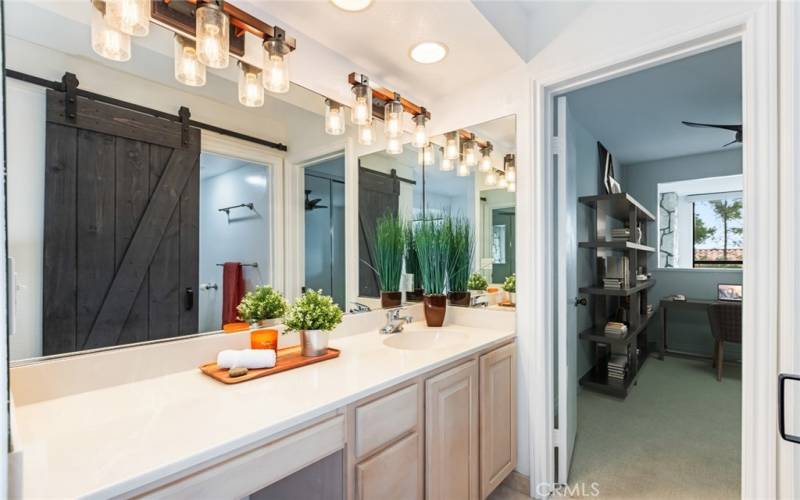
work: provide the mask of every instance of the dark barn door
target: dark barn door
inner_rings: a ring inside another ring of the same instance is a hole
[[[198,248],[200,131],[191,127],[184,131],[179,123],[78,97],[76,117],[66,118],[64,93],[47,90],[43,315],[43,343],[45,355],[62,353],[196,333],[199,319],[195,297],[198,287]]]
[[[375,228],[377,220],[382,216],[388,213],[397,214],[399,207],[400,182],[393,169],[390,175],[359,167],[359,254],[360,258],[359,267],[359,296],[366,297],[380,297],[380,286],[377,274],[374,270],[376,267],[374,258]]]

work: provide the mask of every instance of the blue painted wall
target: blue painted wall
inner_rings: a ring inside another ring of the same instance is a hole
[[[629,193],[655,214],[657,207],[657,183],[687,180],[709,177],[740,174],[742,170],[741,148],[709,153],[627,165],[623,167],[624,174],[623,189]],[[656,285],[649,291],[648,302],[657,305],[661,298],[678,293],[683,294],[690,298],[715,299],[718,283],[742,283],[742,274],[740,270],[725,270],[657,269],[657,256],[654,252],[649,259],[648,268],[656,280]],[[713,343],[706,314],[702,312],[677,311],[669,317],[669,343],[671,349],[710,355],[713,351]],[[661,325],[657,315],[648,329],[649,340],[655,342],[661,333]],[[726,357],[730,359],[740,359],[741,353],[740,346],[726,346]],[[649,225],[647,238],[649,243],[654,245],[656,241],[657,226],[653,223]]]

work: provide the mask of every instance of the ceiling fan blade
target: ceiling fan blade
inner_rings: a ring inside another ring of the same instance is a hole
[[[736,132],[742,132],[742,125],[730,125],[712,124],[698,123],[694,122],[682,121],[682,124],[692,127],[709,128],[715,128],[733,131]]]

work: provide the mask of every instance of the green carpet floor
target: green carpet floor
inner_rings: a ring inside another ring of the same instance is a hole
[[[717,382],[710,361],[668,357],[663,361],[651,357],[644,365],[636,386],[624,401],[585,390],[578,392],[578,429],[569,482],[571,486],[584,484],[583,492],[591,492],[591,483],[596,482],[602,498],[671,499],[740,499],[741,381],[741,364],[726,364],[722,382]]]

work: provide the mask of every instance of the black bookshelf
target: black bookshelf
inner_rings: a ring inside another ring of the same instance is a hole
[[[646,244],[647,223],[655,221],[655,216],[628,193],[611,194],[580,197],[578,201],[595,209],[595,228],[591,241],[580,242],[578,247],[594,250],[598,262],[592,285],[579,288],[580,293],[589,295],[593,314],[593,326],[579,333],[580,338],[591,342],[594,359],[593,367],[581,377],[580,383],[584,388],[624,399],[636,382],[649,353],[646,333],[648,325],[653,316],[653,312],[647,312],[647,291],[655,284],[655,280],[637,281],[635,276],[647,273],[647,257],[656,250]],[[623,288],[606,288],[602,285],[608,259],[616,259],[627,255],[627,273],[629,282]],[[628,357],[627,373],[623,381],[608,377],[608,361],[613,350]],[[604,331],[607,321],[623,320],[629,329],[624,336],[605,335]],[[611,240],[611,229],[627,227],[631,230],[628,240]],[[637,236],[637,228],[641,229],[641,237]]]

